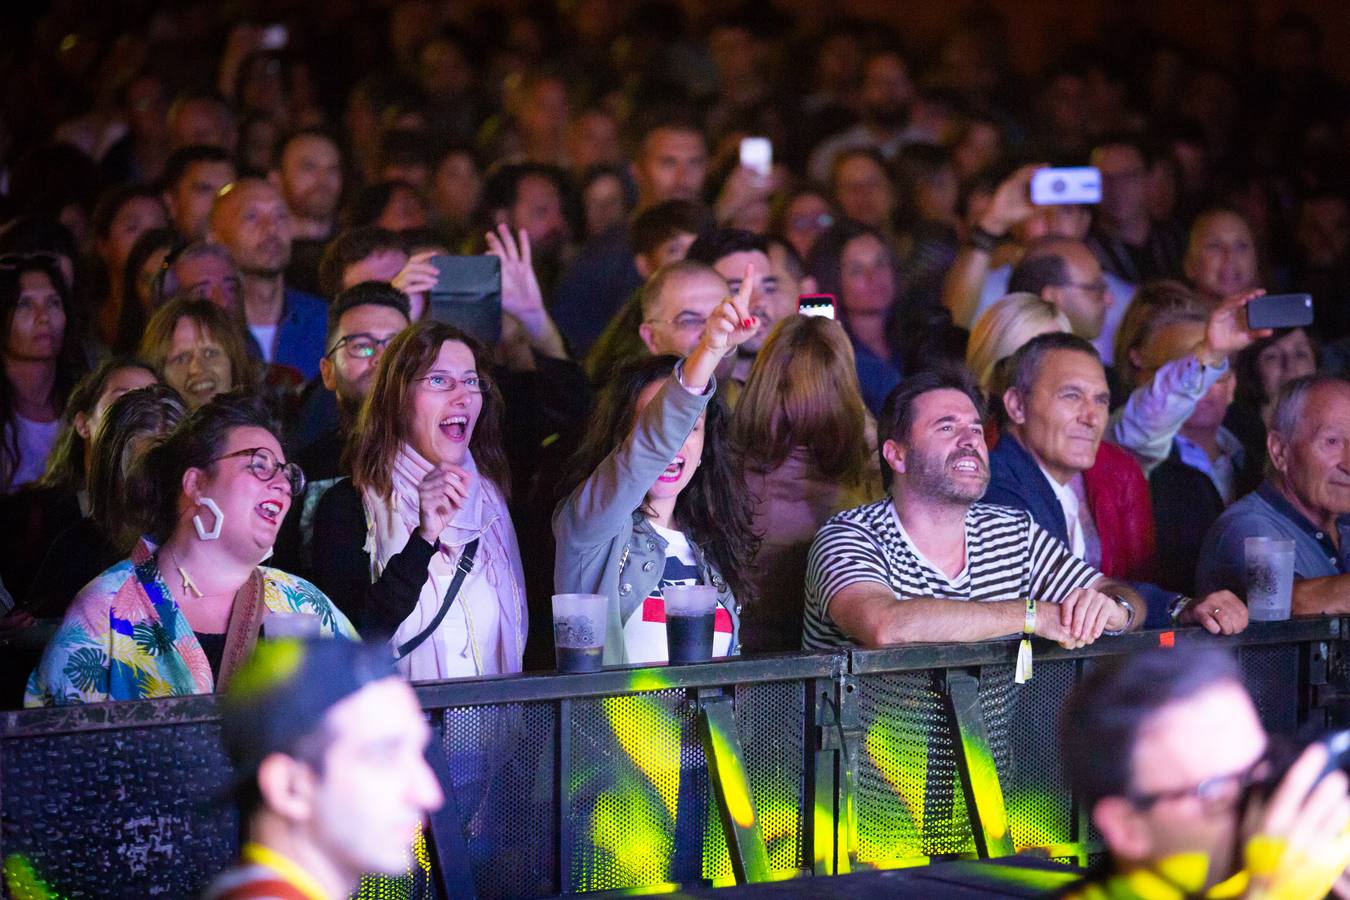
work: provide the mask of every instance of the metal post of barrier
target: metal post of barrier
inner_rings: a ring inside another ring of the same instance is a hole
[[[839,750],[840,790],[836,832],[838,836],[836,843],[845,852],[839,858],[839,872],[849,872],[858,869],[859,828],[857,805],[860,742],[862,731],[855,695],[857,690],[856,680],[851,675],[842,673],[836,681],[839,729],[842,740]]]
[[[557,894],[565,894],[571,891],[571,867],[573,847],[573,835],[571,826],[572,784],[570,773],[572,768],[571,729],[572,702],[565,698],[557,701],[554,770],[555,807],[553,811],[556,840],[555,881]]]
[[[456,797],[456,793],[444,750],[444,716],[440,714],[433,730],[435,738],[426,755],[444,795],[444,801],[439,809],[428,815],[427,840],[433,865],[433,878],[438,881],[442,897],[475,898],[477,894],[468,846]]]
[[[946,674],[946,694],[955,728],[955,737],[958,748],[956,762],[977,852],[981,858],[1008,856],[1014,853],[1003,792],[991,751],[989,736],[980,702],[978,678],[966,671],[954,670]]]
[[[701,689],[698,694],[699,730],[714,797],[725,834],[733,872],[738,884],[766,881],[771,878],[766,847],[762,836],[730,698],[723,689]]]
[[[840,752],[843,745],[837,711],[834,680],[817,679],[807,682],[808,694],[806,708],[810,717],[804,770],[807,774],[808,804],[804,833],[807,852],[811,861],[812,874],[818,877],[839,873],[838,854],[841,845],[839,825],[840,769]]]

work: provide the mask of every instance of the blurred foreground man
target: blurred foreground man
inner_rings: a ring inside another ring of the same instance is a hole
[[[414,834],[426,814],[442,805],[442,791],[424,756],[431,735],[411,687],[397,675],[384,649],[345,641],[284,639],[261,642],[253,657],[239,670],[222,702],[223,740],[238,774],[237,795],[248,834],[238,864],[221,875],[204,896],[204,900],[326,900],[350,896],[364,873],[403,874],[410,863]]]
[[[1318,779],[1328,759],[1325,745],[1314,744],[1284,773],[1274,759],[1291,755],[1274,752],[1232,657],[1216,649],[1151,650],[1095,666],[1070,695],[1061,717],[1062,754],[1075,797],[1088,810],[1110,853],[1111,868],[1066,895],[1082,899],[1206,897],[1321,898],[1336,884],[1336,896],[1346,896],[1344,870],[1350,859],[1350,800],[1345,773],[1337,771]]]

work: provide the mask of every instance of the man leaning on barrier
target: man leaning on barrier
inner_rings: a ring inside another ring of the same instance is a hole
[[[890,478],[888,498],[840,513],[826,523],[815,538],[808,562],[803,646],[812,650],[855,644],[867,647],[908,642],[975,641],[1020,633],[1035,634],[1071,648],[1088,645],[1103,635],[1138,628],[1143,618],[1144,603],[1128,585],[1107,578],[1073,554],[1022,511],[978,503],[990,480],[981,397],[965,372],[925,372],[909,378],[889,396],[880,430],[883,475]]]
[[[1216,648],[1182,650],[1154,650],[1112,659],[1095,666],[1070,695],[1061,717],[1062,754],[1076,802],[1089,813],[1109,852],[1111,865],[1066,895],[1081,900],[1140,898],[1171,900],[1193,897],[1321,898],[1335,885],[1335,896],[1348,897],[1345,869],[1350,860],[1350,801],[1345,774],[1337,770],[1320,778],[1329,760],[1325,744],[1313,744],[1284,772],[1278,760],[1288,761],[1294,754],[1274,752],[1232,657]]]
[[[236,675],[222,702],[222,737],[237,772],[236,794],[248,835],[239,864],[222,874],[206,893],[203,900],[321,900],[348,897],[364,873],[404,874],[408,867],[415,834],[426,813],[440,807],[444,796],[424,756],[431,735],[411,687],[396,674],[386,648],[344,641],[283,639],[263,642]]]

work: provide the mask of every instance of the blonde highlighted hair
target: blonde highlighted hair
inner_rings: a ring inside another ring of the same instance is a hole
[[[1002,393],[996,381],[996,366],[1000,361],[1009,357],[1034,337],[1047,333],[1072,331],[1066,316],[1054,305],[1029,292],[1015,292],[1005,296],[988,308],[976,321],[971,331],[966,354],[966,365],[987,397]]]

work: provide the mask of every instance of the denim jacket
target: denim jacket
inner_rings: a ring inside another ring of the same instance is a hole
[[[664,570],[666,543],[640,511],[647,492],[674,458],[714,394],[714,383],[701,395],[690,394],[672,375],[639,416],[633,430],[555,510],[552,524],[557,546],[554,584],[558,593],[601,593],[611,598],[604,653],[605,665],[626,664],[628,660],[623,631],[625,620],[658,584]],[[732,614],[733,631],[729,655],[739,654],[739,607],[724,578],[692,541],[702,582],[717,587],[719,603]]]

